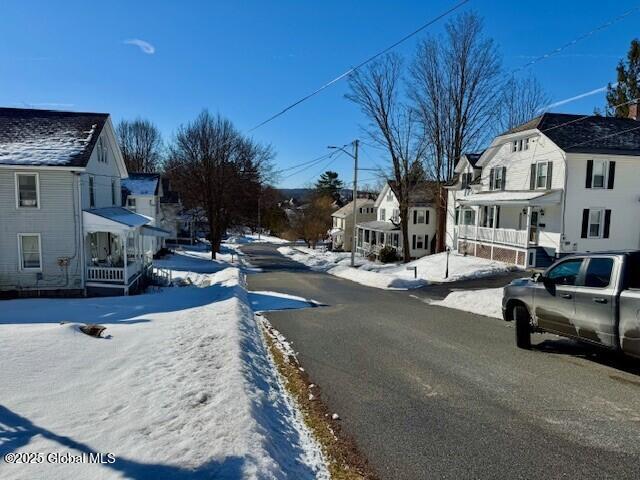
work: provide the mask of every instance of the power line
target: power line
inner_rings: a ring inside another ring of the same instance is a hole
[[[458,3],[444,12],[422,25],[417,29],[403,37],[391,45],[373,55],[324,84],[312,92],[304,96],[270,117],[248,130],[248,134],[279,117],[298,105],[309,99],[358,70],[358,69],[378,58],[419,33],[443,18],[447,16],[470,1],[471,0],[463,0]]]

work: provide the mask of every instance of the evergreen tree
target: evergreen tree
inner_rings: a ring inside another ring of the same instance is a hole
[[[631,43],[626,60],[621,60],[617,67],[617,83],[613,85],[608,85],[606,98],[607,102],[606,112],[608,116],[627,117],[629,113],[629,102],[636,98],[640,97],[640,40],[634,39]]]
[[[344,186],[343,182],[338,177],[338,173],[333,171],[325,171],[319,178],[315,185],[318,194],[322,196],[328,196],[335,200],[340,199],[340,193]]]

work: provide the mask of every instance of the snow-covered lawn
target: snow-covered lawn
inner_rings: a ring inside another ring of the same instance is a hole
[[[446,263],[446,253],[442,253],[426,256],[406,264],[399,263],[393,264],[383,264],[370,261],[356,254],[356,268],[350,267],[350,252],[324,252],[303,247],[291,247],[287,246],[277,248],[280,253],[315,270],[322,271],[369,286],[384,289],[409,289],[424,286],[434,282],[452,282],[466,279],[479,278],[513,270],[518,267],[501,262],[451,253],[449,257],[449,276],[445,279]],[[417,267],[417,278],[414,278],[414,267]]]
[[[289,241],[281,238],[270,235],[260,234],[258,237],[258,234],[246,234],[242,235],[235,235],[231,236],[227,239],[227,243],[234,244],[258,243],[262,243],[285,244],[290,243]]]
[[[37,478],[55,479],[86,478],[184,479],[189,478],[290,478],[297,479],[328,478],[321,450],[308,431],[282,384],[266,349],[251,304],[259,300],[260,309],[290,308],[292,301],[303,307],[306,301],[259,292],[257,298],[246,293],[242,272],[222,261],[213,262],[199,258],[204,252],[185,250],[159,263],[173,270],[173,278],[189,278],[193,286],[165,288],[143,295],[113,298],[67,299],[25,299],[0,302],[0,439],[0,456],[12,452],[35,452],[77,455],[90,452],[112,453],[117,460],[113,464],[51,463],[12,465],[0,461],[0,479]],[[105,338],[94,338],[81,333],[78,327],[85,322],[106,325]]]
[[[502,319],[502,312],[501,308],[503,293],[503,288],[493,288],[491,289],[469,290],[459,290],[451,292],[444,300],[434,301],[429,301],[429,304],[442,306],[474,313],[481,315]]]

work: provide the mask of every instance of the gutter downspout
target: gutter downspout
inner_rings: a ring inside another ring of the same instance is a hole
[[[80,242],[79,242],[81,253],[80,251],[81,271],[81,283],[83,290],[83,294],[86,298],[87,294],[85,277],[86,273],[86,251],[84,230],[83,219],[83,212],[81,200],[82,199],[81,190],[81,173],[77,173],[77,188],[78,204],[79,230]]]
[[[562,155],[564,163],[564,174],[563,197],[561,207],[561,222],[559,243],[558,248],[556,251],[556,259],[559,258],[564,243],[565,231],[565,215],[566,207],[567,189],[568,167],[568,163],[567,156],[566,152],[562,151]]]

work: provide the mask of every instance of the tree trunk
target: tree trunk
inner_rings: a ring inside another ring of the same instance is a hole
[[[215,238],[214,233],[212,228],[210,226],[209,238],[211,249],[211,258],[212,260],[216,260],[216,249],[214,246],[215,242]]]
[[[411,260],[409,245],[408,228],[408,212],[409,210],[407,205],[400,205],[400,220],[402,236],[403,248],[403,262],[406,263],[410,262]]]
[[[447,208],[447,192],[440,183],[438,186],[438,191],[436,209],[437,207],[436,215],[437,219],[436,228],[436,236],[437,240],[436,245],[436,253],[439,253],[445,250],[446,240],[445,242],[446,230]]]

